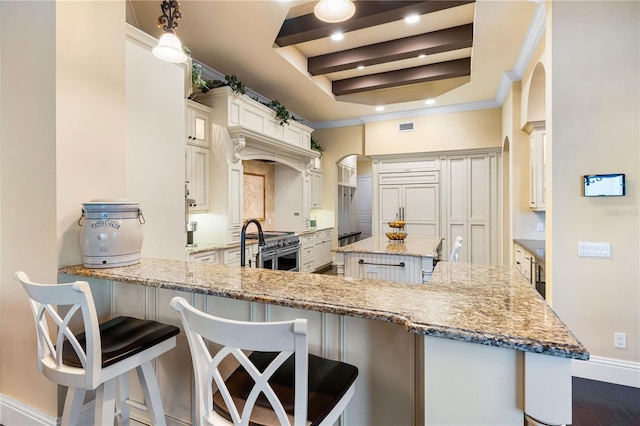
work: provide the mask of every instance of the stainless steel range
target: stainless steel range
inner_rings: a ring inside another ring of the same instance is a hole
[[[276,270],[291,271],[299,271],[300,249],[299,237],[293,232],[287,232],[263,231],[264,245],[259,244],[258,252],[256,258],[256,267]],[[259,233],[246,233],[246,239],[259,239]]]

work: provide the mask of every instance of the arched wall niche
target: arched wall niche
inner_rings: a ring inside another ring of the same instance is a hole
[[[534,69],[529,87],[526,122],[530,123],[535,122],[545,121],[546,117],[545,101],[546,95],[546,72],[543,64],[540,62],[536,64]]]

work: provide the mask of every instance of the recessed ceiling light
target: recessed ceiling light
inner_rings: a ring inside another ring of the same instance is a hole
[[[378,106],[374,109],[377,111],[383,111],[385,108],[382,106]]]
[[[426,101],[425,99],[425,104],[428,105],[432,105],[436,103],[435,99],[427,99]]]
[[[419,15],[415,14],[411,14],[413,15],[408,15],[408,16],[404,18],[405,23],[410,24],[412,24],[418,22],[420,19]]]
[[[356,9],[354,4],[349,0],[320,0],[314,8],[314,13],[317,18],[322,21],[332,23],[342,22],[350,18],[354,15]]]
[[[335,41],[339,41],[344,39],[344,34],[339,32],[335,33],[334,32],[331,36],[331,39]]]
[[[421,54],[417,57],[420,59],[424,59],[426,56],[426,54]]]
[[[363,65],[359,65],[357,68],[357,70],[362,70],[366,67]]]

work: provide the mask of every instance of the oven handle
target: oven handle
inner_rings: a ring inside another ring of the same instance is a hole
[[[278,254],[279,256],[286,255],[299,251],[299,245],[295,245],[297,246],[290,246],[286,248],[281,249],[281,250]]]

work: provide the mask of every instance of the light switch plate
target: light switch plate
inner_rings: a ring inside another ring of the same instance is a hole
[[[584,242],[578,242],[578,257],[602,257],[611,258],[611,243]]]

